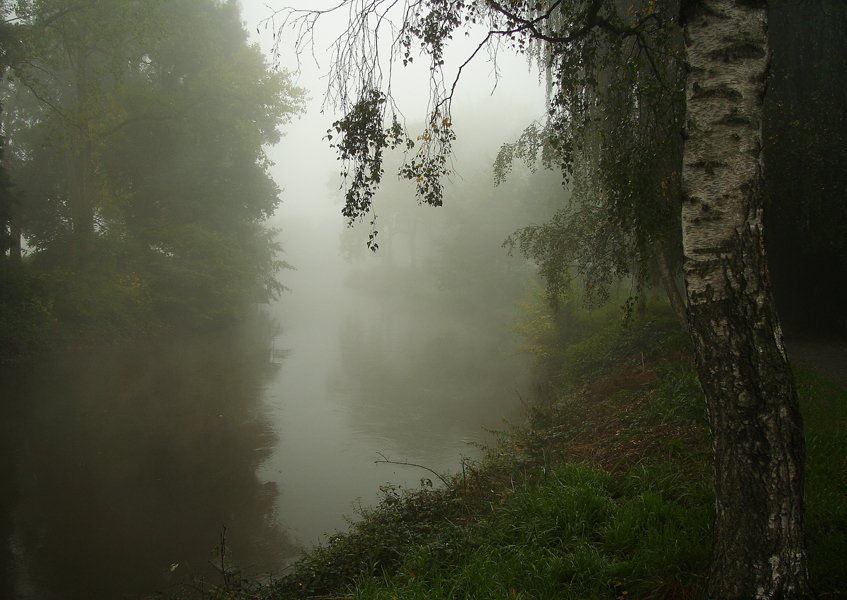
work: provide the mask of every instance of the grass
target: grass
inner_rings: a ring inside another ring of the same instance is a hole
[[[604,331],[590,332],[556,352],[586,373],[581,386],[571,386],[542,405],[528,407],[528,424],[501,432],[498,445],[490,449],[485,460],[444,489],[407,491],[387,490],[380,506],[362,512],[347,534],[336,536],[304,557],[293,573],[275,584],[273,597],[438,598],[559,598],[694,598],[701,595],[708,554],[712,504],[703,423],[694,418],[696,399],[680,403],[679,418],[659,414],[681,392],[680,381],[691,382],[679,357],[680,346],[668,321],[653,314],[624,329],[607,315],[602,315]],[[669,353],[677,361],[672,369],[666,360]]]
[[[681,496],[671,503],[653,485],[652,467],[636,468],[636,476],[617,478],[603,470],[586,464],[555,465],[540,482],[528,480],[516,487],[501,508],[468,528],[467,538],[478,542],[461,544],[454,550],[419,544],[408,553],[401,567],[391,577],[373,578],[355,589],[354,598],[547,598],[570,597],[607,599],[615,589],[619,595],[642,595],[641,591],[657,591],[654,582],[661,581],[659,592],[691,582],[690,574],[700,569],[706,559],[709,515],[693,497],[689,503]]]
[[[805,424],[807,453],[806,469],[807,491],[807,544],[811,577],[817,591],[822,598],[847,598],[847,508],[847,390],[804,371],[796,370],[797,382]]]
[[[559,356],[583,357],[590,373],[578,386],[566,386],[539,405],[528,407],[526,424],[500,432],[498,442],[479,464],[470,465],[446,487],[411,490],[384,487],[381,503],[372,508],[360,508],[350,530],[309,551],[286,576],[253,595],[215,597],[419,600],[463,598],[544,599],[548,598],[702,600],[709,557],[713,502],[710,461],[702,395],[685,345],[663,319],[649,318],[620,331],[590,333],[557,350]],[[847,391],[798,369],[797,380],[806,425],[808,545],[812,583],[820,597],[833,600],[847,597],[847,436]],[[602,346],[601,354],[586,358]]]

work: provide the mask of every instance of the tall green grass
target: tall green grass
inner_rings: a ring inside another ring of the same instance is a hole
[[[639,353],[644,361],[648,361],[660,354],[664,355],[689,349],[690,343],[665,298],[653,295],[643,309],[628,315],[619,303],[612,302],[591,310],[579,308],[573,300],[554,314],[540,296],[519,305],[523,314],[512,329],[523,341],[521,350],[533,356],[544,375],[557,389],[574,389],[628,358]]]
[[[420,544],[409,549],[402,565],[393,573],[361,581],[352,589],[355,598],[413,599],[454,598],[559,598],[662,597],[670,593],[678,597],[697,597],[701,592],[702,574],[707,564],[712,500],[707,485],[686,483],[678,471],[665,464],[645,464],[635,467],[621,478],[588,465],[560,465],[547,472],[546,478],[536,482],[527,481],[516,487],[500,510],[470,526],[465,541],[453,549]]]
[[[656,394],[651,401],[650,412],[651,417],[661,422],[676,422],[693,425],[698,424],[705,425],[707,421],[705,397],[696,372],[690,364],[682,363],[666,363],[660,369]]]

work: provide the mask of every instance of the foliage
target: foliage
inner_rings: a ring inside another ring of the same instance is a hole
[[[385,487],[379,507],[359,510],[349,533],[332,535],[328,543],[309,552],[295,566],[295,572],[276,583],[269,597],[344,596],[378,598],[487,597],[501,596],[552,597],[662,597],[668,595],[691,598],[701,594],[708,558],[712,498],[703,457],[678,450],[669,460],[659,458],[665,452],[654,417],[639,421],[630,401],[610,418],[629,436],[611,450],[613,465],[625,462],[620,453],[633,447],[629,440],[652,440],[657,453],[651,461],[642,454],[635,464],[612,473],[594,465],[566,462],[583,443],[582,437],[570,438],[567,427],[543,417],[534,419],[531,426],[504,431],[481,465],[470,465],[445,488],[402,492]],[[556,396],[549,410],[569,418],[576,428],[594,411],[595,398]],[[591,446],[615,443],[616,435],[592,428],[587,434]]]
[[[12,191],[8,172],[5,165],[1,162],[5,152],[5,136],[0,136],[0,250],[5,255],[14,245],[11,222],[15,207],[15,199]],[[16,41],[12,25],[6,20],[7,8],[5,4],[0,4],[2,19],[0,23],[0,76],[4,76],[9,67],[9,51]],[[2,105],[0,105],[0,113],[2,113]]]
[[[469,465],[445,488],[400,491],[384,487],[382,501],[375,509],[360,508],[349,533],[337,533],[298,562],[293,573],[275,583],[266,597],[275,599],[308,597],[399,598],[479,597],[702,598],[709,558],[713,498],[709,454],[703,418],[688,418],[701,409],[688,346],[666,345],[658,336],[645,334],[635,375],[630,358],[612,363],[577,390],[554,394],[549,404],[532,407],[530,424],[504,430],[482,464]],[[809,440],[808,480],[809,548],[812,579],[819,594],[843,595],[840,577],[847,560],[843,496],[845,447],[843,390],[803,371],[797,373]],[[595,337],[598,331],[587,328],[584,339]],[[642,349],[647,363],[639,364]]]
[[[682,139],[678,135],[684,110],[681,34],[672,17],[678,12],[677,2],[630,4],[625,15],[616,14],[624,5],[604,5],[611,23],[565,44],[540,35],[530,48],[540,66],[548,70],[548,122],[531,124],[516,142],[504,144],[495,163],[495,179],[503,182],[517,158],[534,167],[539,159],[545,167],[560,170],[571,193],[568,203],[547,223],[520,228],[507,242],[538,263],[547,284],[547,297],[555,308],[575,277],[579,279],[586,303],[593,306],[608,301],[612,284],[627,275],[636,281],[636,293],[646,293],[646,282],[652,277],[657,253],[669,250],[676,271],[681,259],[679,175],[681,168]],[[545,31],[558,29],[566,8],[561,13],[542,22]],[[629,36],[610,24],[632,20]]]
[[[491,345],[502,348],[511,345],[506,329],[491,329],[491,323],[505,324],[513,317],[514,305],[534,277],[534,266],[522,257],[507,255],[500,246],[516,221],[526,218],[546,218],[562,193],[556,177],[546,172],[534,174],[523,169],[505,185],[495,188],[490,181],[490,157],[475,151],[480,145],[468,134],[457,148],[460,157],[453,166],[459,175],[453,185],[444,190],[445,206],[436,211],[415,205],[413,184],[395,177],[387,177],[373,198],[378,210],[379,252],[373,255],[362,242],[369,223],[356,223],[342,232],[341,248],[347,259],[355,264],[345,284],[382,302],[402,302],[423,314],[437,315],[440,321],[453,318],[459,323],[478,323],[499,339]],[[402,163],[403,157],[399,151],[385,153],[384,164],[388,172]],[[472,132],[485,123],[472,117],[462,123]]]
[[[3,260],[0,264],[0,348],[0,361],[24,355],[34,350],[44,343],[55,325],[56,318],[54,314],[55,302],[55,292],[49,275],[36,273],[11,267]]]
[[[335,593],[344,589],[350,582],[395,572],[402,565],[406,548],[430,544],[444,548],[457,547],[466,541],[464,531],[456,525],[450,526],[449,521],[463,501],[454,492],[424,487],[415,491],[402,491],[392,486],[381,487],[382,499],[375,508],[357,507],[358,519],[352,522],[349,533],[332,535],[326,544],[317,546],[308,552],[295,565],[293,573],[275,583],[275,595],[310,596]]]
[[[453,96],[465,65],[486,50],[493,59],[501,48],[526,54],[548,78],[548,110],[546,122],[531,124],[517,142],[504,145],[495,163],[495,181],[502,182],[518,158],[534,168],[540,155],[544,165],[559,170],[570,187],[570,199],[550,223],[522,228],[507,243],[538,263],[548,284],[548,297],[555,305],[573,277],[579,277],[589,304],[600,304],[608,299],[611,283],[626,275],[635,278],[637,294],[647,289],[658,254],[677,273],[681,255],[679,181],[682,141],[678,134],[684,110],[681,30],[675,20],[680,8],[675,0],[654,0],[632,3],[597,0],[590,3],[568,0],[553,3],[422,1],[368,3],[348,0],[340,4],[351,12],[351,27],[336,41],[328,97],[345,115],[330,134],[342,138],[337,145],[347,186],[345,216],[371,214],[374,189],[382,181],[382,148],[401,145],[410,151],[398,174],[414,183],[419,201],[438,206],[443,202],[442,182],[453,170],[447,167],[456,139],[451,110]],[[378,50],[385,28],[393,41],[387,60],[409,65],[421,54],[429,63],[431,78],[429,110],[423,133],[415,139],[398,122],[398,115]],[[296,49],[304,50],[323,12],[282,8],[277,14],[281,16],[280,33],[290,25],[297,32]],[[445,51],[457,32],[482,39],[456,74],[451,86],[445,79]],[[669,294],[680,295],[670,277],[662,277]],[[373,249],[376,223],[373,219],[368,245]]]
[[[191,574],[182,582],[173,586],[177,590],[166,593],[160,593],[153,597],[159,600],[252,600],[264,597],[269,589],[270,584],[264,580],[249,576],[233,561],[233,550],[226,542],[226,526],[221,535],[221,542],[212,550],[209,562],[217,571],[218,582],[211,581],[201,574]],[[174,572],[180,565],[175,563],[170,566],[170,573]]]
[[[316,548],[297,563],[294,573],[274,583],[270,598],[283,598],[351,594],[355,597],[424,598],[455,596],[488,597],[520,593],[529,597],[551,597],[567,594],[605,599],[612,590],[621,596],[647,591],[654,594],[695,585],[707,562],[710,497],[708,486],[690,483],[678,469],[658,464],[636,466],[619,478],[589,465],[559,465],[536,477],[513,476],[512,483],[481,496],[495,501],[496,508],[488,508],[471,485],[463,488],[457,480],[449,490],[398,493],[390,488],[377,508],[363,511],[349,533],[333,536],[328,545]]]
[[[525,482],[503,492],[505,501],[501,509],[469,526],[468,537],[473,541],[455,548],[433,545],[411,545],[404,565],[395,573],[384,573],[382,578],[363,581],[355,590],[354,598],[512,597],[521,596],[538,598],[559,597],[609,598],[648,593],[659,594],[685,584],[690,585],[691,573],[701,571],[707,558],[709,510],[708,494],[670,500],[677,492],[666,479],[663,492],[651,490],[651,469],[635,468],[632,474],[619,479],[587,465],[569,465],[553,468],[538,482]]]
[[[279,127],[302,107],[302,90],[293,87],[286,72],[271,72],[258,47],[249,45],[236,4],[207,1],[78,3],[69,8],[60,0],[36,0],[18,5],[20,43],[15,48],[14,74],[5,97],[5,128],[9,137],[7,159],[18,203],[12,218],[22,230],[31,254],[23,267],[51,278],[60,330],[93,338],[151,332],[161,326],[203,326],[241,318],[252,304],[270,301],[284,288],[275,275],[288,265],[277,256],[281,250],[275,232],[263,224],[279,203],[279,190],[270,175],[266,147],[280,140]]]
[[[663,368],[659,378],[659,386],[656,396],[651,403],[651,409],[659,415],[663,421],[676,421],[693,424],[697,423],[705,425],[707,421],[705,406],[705,397],[696,372],[690,365],[678,364],[671,364]]]
[[[318,597],[373,598],[505,597],[656,598],[702,598],[709,556],[713,499],[708,443],[703,419],[687,419],[686,410],[696,403],[689,346],[677,344],[678,331],[665,338],[660,320],[654,322],[655,334],[641,333],[644,345],[635,348],[635,370],[631,355],[610,363],[580,388],[552,394],[548,402],[531,407],[529,423],[503,430],[481,463],[469,463],[442,488],[433,488],[425,478],[417,491],[385,486],[377,507],[358,506],[349,531],[334,533],[326,542],[305,553],[289,574],[265,587],[252,581],[255,597],[273,599]],[[846,391],[798,369],[797,377],[808,433],[808,540],[813,583],[820,594],[843,597],[841,574],[847,566],[843,465],[847,450],[844,428]],[[581,339],[591,339],[614,320],[608,315],[581,330]],[[205,586],[204,597],[243,598],[235,585],[228,596],[222,586]],[[596,348],[613,355],[614,339]],[[664,320],[674,322],[666,307]]]
[[[650,353],[660,345],[668,349],[686,348],[688,343],[661,297],[654,296],[631,317],[613,302],[593,311],[579,305],[573,297],[555,312],[536,294],[533,300],[520,305],[523,313],[512,329],[525,341],[520,350],[530,353],[535,359],[544,379],[555,388],[570,389],[584,384],[586,380],[592,378],[628,357],[640,353],[651,359]],[[618,289],[619,296],[627,293]]]

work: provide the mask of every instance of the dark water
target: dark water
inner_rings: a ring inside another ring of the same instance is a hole
[[[341,269],[310,268],[306,256],[294,290],[244,331],[90,351],[68,352],[0,371],[3,413],[0,452],[0,597],[44,599],[105,599],[142,596],[188,580],[193,572],[219,582],[209,562],[224,526],[234,562],[257,572],[277,571],[296,558],[300,550],[347,526],[355,502],[373,504],[381,484],[419,486],[421,478],[437,479],[425,469],[375,462],[383,459],[420,464],[440,472],[460,470],[463,457],[479,457],[480,451],[469,443],[487,440],[486,428],[501,428],[503,417],[520,418],[520,395],[528,397],[523,359],[500,351],[508,336],[504,323],[441,313],[429,300],[351,292]]]
[[[295,550],[274,515],[278,492],[274,483],[260,480],[255,472],[271,453],[278,437],[263,412],[263,387],[279,369],[248,340],[231,333],[193,340],[65,354],[3,373],[2,490],[0,494],[0,537],[3,541],[0,580],[0,596],[26,598],[110,598],[154,592],[189,572],[209,572],[208,560],[225,524],[228,543],[240,549],[244,564],[278,565]]]

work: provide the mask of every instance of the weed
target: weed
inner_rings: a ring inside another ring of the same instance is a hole
[[[181,583],[174,586],[174,590],[167,593],[161,593],[156,596],[156,600],[255,600],[266,597],[270,588],[272,577],[267,580],[248,575],[232,561],[232,551],[226,542],[227,527],[224,527],[221,536],[221,542],[212,551],[212,558],[209,562],[216,571],[218,583],[208,580],[205,575],[192,571]],[[174,564],[170,566],[168,576],[178,568],[179,564]]]
[[[710,505],[707,497],[673,503],[633,482],[649,482],[651,478],[619,479],[597,467],[573,464],[556,466],[543,481],[525,481],[501,508],[470,526],[469,537],[479,543],[459,545],[449,554],[420,546],[409,554],[403,566],[392,576],[360,581],[354,589],[354,598],[388,598],[407,599],[450,597],[475,598],[539,598],[570,597],[608,599],[610,590],[618,589],[620,597],[661,595],[669,588],[689,590],[681,597],[693,597],[702,590],[702,576],[708,556]]]
[[[686,424],[707,424],[705,397],[696,372],[690,364],[680,363],[668,363],[661,368],[658,380],[658,390],[651,402],[651,412],[653,417],[663,422],[678,422]]]

